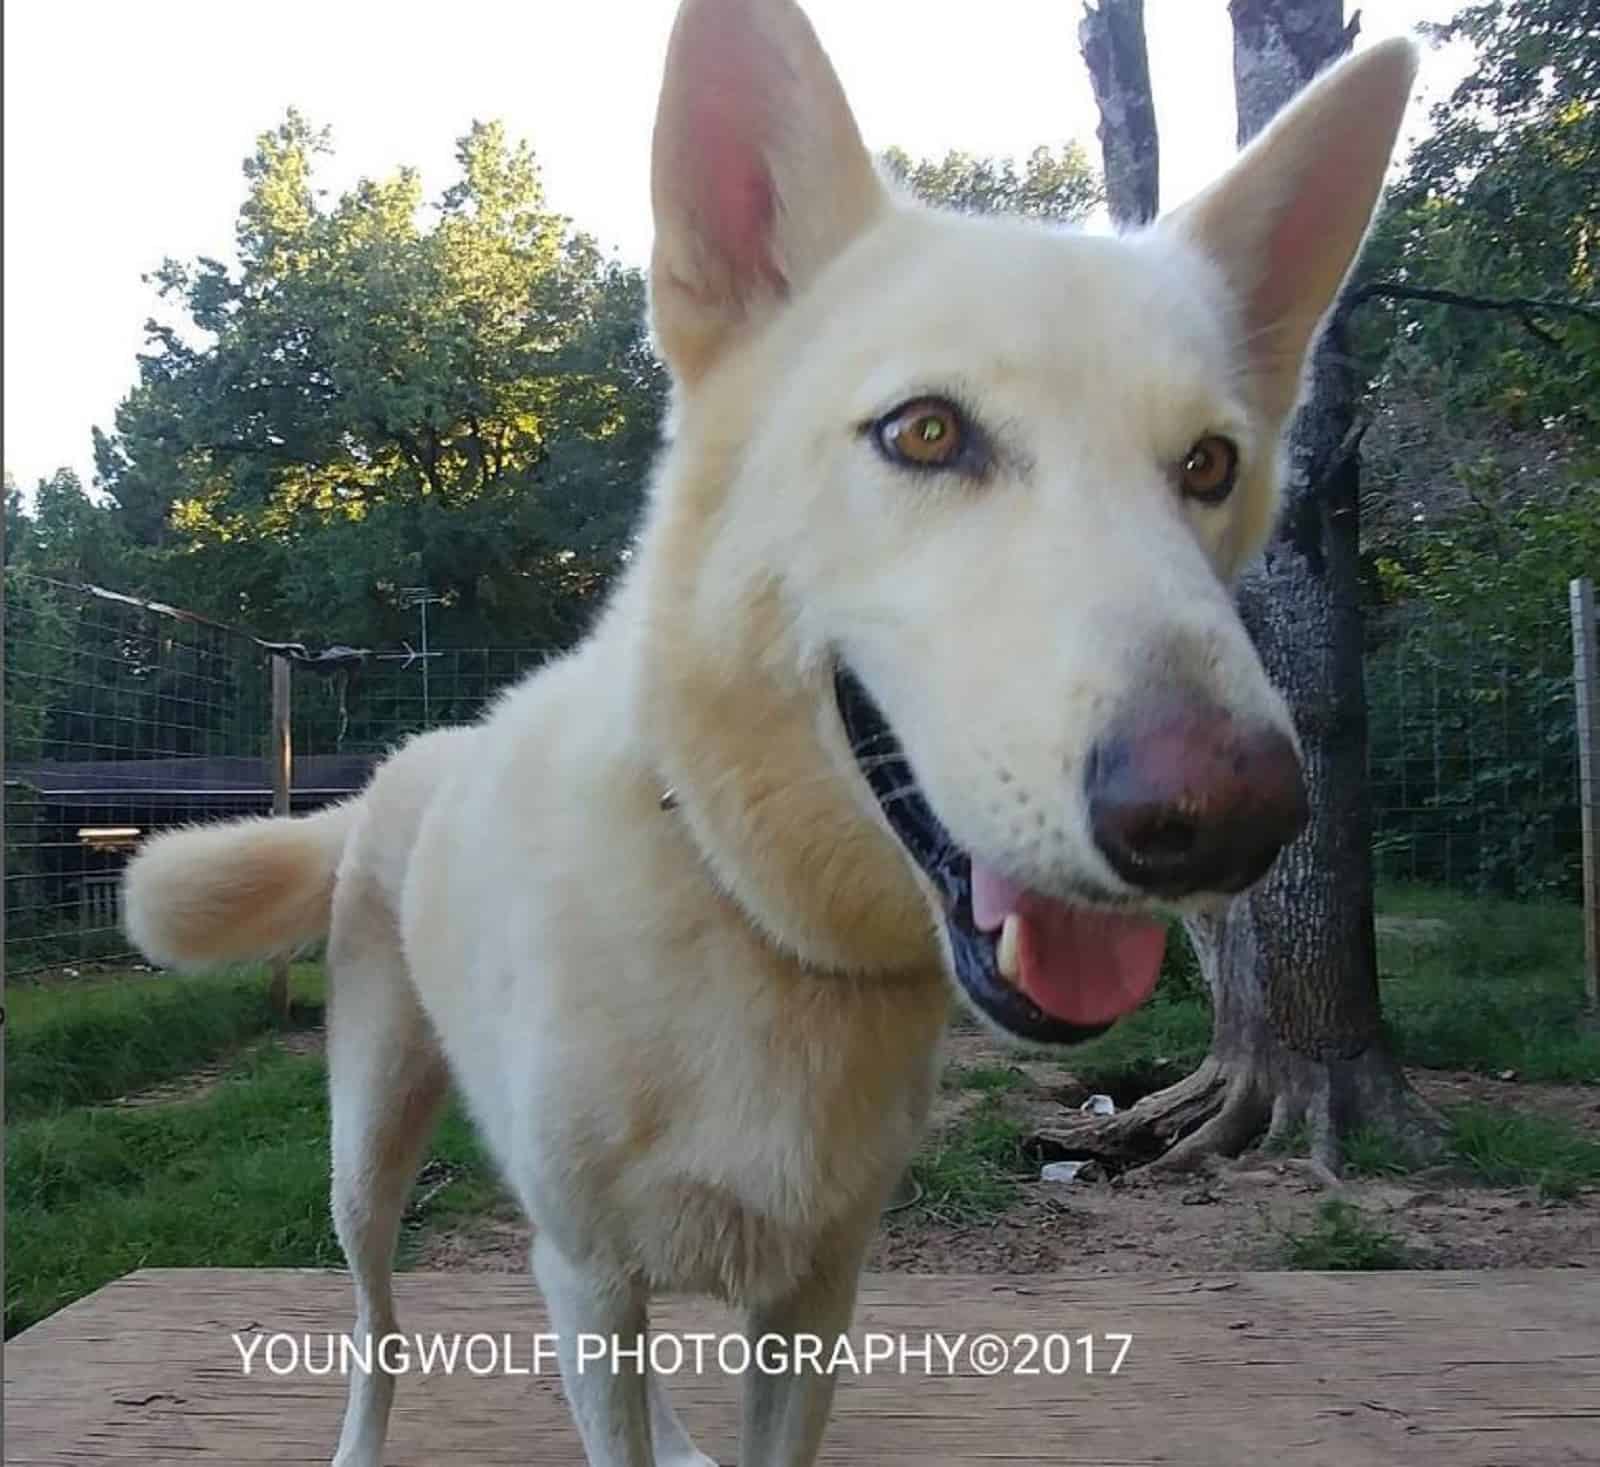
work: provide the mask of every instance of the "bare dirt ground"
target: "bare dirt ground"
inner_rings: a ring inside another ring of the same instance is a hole
[[[1023,1273],[1058,1270],[1113,1273],[1164,1273],[1283,1268],[1286,1231],[1303,1229],[1331,1192],[1293,1159],[1255,1153],[1179,1179],[1135,1170],[1115,1179],[1057,1184],[1024,1179],[1013,1204],[997,1216],[974,1221],[945,1217],[924,1203],[888,1214],[868,1263],[873,1269],[910,1272]],[[1586,1188],[1570,1201],[1543,1201],[1532,1187],[1502,1188],[1475,1184],[1446,1166],[1398,1178],[1348,1180],[1339,1194],[1359,1208],[1365,1222],[1394,1236],[1415,1268],[1600,1267],[1600,1189]],[[1492,1106],[1513,1106],[1563,1118],[1600,1140],[1600,1087],[1518,1084],[1457,1072],[1412,1071],[1422,1095],[1440,1106],[1473,1100]],[[1021,1077],[1005,1095],[1006,1109],[1025,1126],[1048,1123],[1087,1094],[1066,1063],[1022,1061],[980,1033],[953,1034],[949,1058],[956,1066],[1013,1067]],[[414,1262],[424,1268],[520,1272],[528,1259],[528,1229],[510,1207],[428,1236]],[[941,1093],[934,1128],[957,1126],[965,1113],[984,1100],[980,1092],[952,1088]]]

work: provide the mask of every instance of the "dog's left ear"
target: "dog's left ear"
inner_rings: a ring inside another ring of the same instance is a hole
[[[1398,39],[1377,43],[1326,72],[1289,104],[1215,184],[1162,221],[1160,228],[1179,233],[1200,246],[1221,268],[1241,305],[1253,395],[1264,410],[1281,418],[1295,406],[1311,340],[1353,264],[1370,223],[1415,74],[1418,53],[1410,42]]]
[[[863,144],[836,75],[806,18],[792,0],[684,0],[672,33],[653,140],[652,193],[656,232],[651,271],[652,310],[658,340],[679,381],[693,383],[737,337],[763,321],[786,296],[802,288],[886,206],[887,196]]]

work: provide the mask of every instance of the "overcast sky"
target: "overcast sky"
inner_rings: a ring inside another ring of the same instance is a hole
[[[674,0],[434,0],[277,0],[268,7],[216,0],[7,0],[4,9],[4,464],[26,488],[64,464],[92,477],[91,425],[110,427],[115,406],[130,387],[155,293],[140,278],[165,256],[232,258],[232,225],[244,193],[240,162],[291,104],[332,129],[337,153],[321,180],[331,190],[414,163],[431,199],[450,181],[454,141],[477,118],[500,118],[538,152],[551,205],[629,260],[643,264],[649,245],[647,170],[649,131]],[[1077,137],[1097,156],[1093,101],[1075,41],[1082,0],[809,0],[807,8],[843,79],[870,147],[1015,155]],[[1177,204],[1226,163],[1234,133],[1226,0],[1147,0],[1147,26],[1161,135],[1163,201]],[[1451,0],[1373,0],[1364,7],[1364,43],[1449,14]],[[1459,72],[1459,57],[1428,55],[1421,78],[1425,100],[1446,91]],[[1427,106],[1416,105],[1407,132],[1420,132]]]

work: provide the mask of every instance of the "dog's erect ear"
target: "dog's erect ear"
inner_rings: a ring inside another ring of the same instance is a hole
[[[761,320],[785,295],[803,286],[883,209],[887,195],[863,145],[836,75],[806,18],[791,0],[684,0],[672,34],[653,139],[652,192],[656,234],[652,260],[652,311],[662,350],[680,380],[691,383],[707,369],[734,334]]]
[[[1255,398],[1266,411],[1284,415],[1294,406],[1310,341],[1353,264],[1371,219],[1416,71],[1417,53],[1411,42],[1397,39],[1378,43],[1332,68],[1292,101],[1250,145],[1222,178],[1161,223],[1198,244],[1222,268],[1242,307]]]

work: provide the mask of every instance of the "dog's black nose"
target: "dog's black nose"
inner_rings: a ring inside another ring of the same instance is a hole
[[[1168,899],[1201,892],[1234,893],[1256,882],[1305,824],[1309,810],[1300,759],[1290,739],[1269,724],[1240,722],[1223,710],[1202,701],[1174,697],[1151,702],[1132,711],[1093,749],[1085,772],[1088,807],[1094,840],[1117,874],[1134,887]]]

